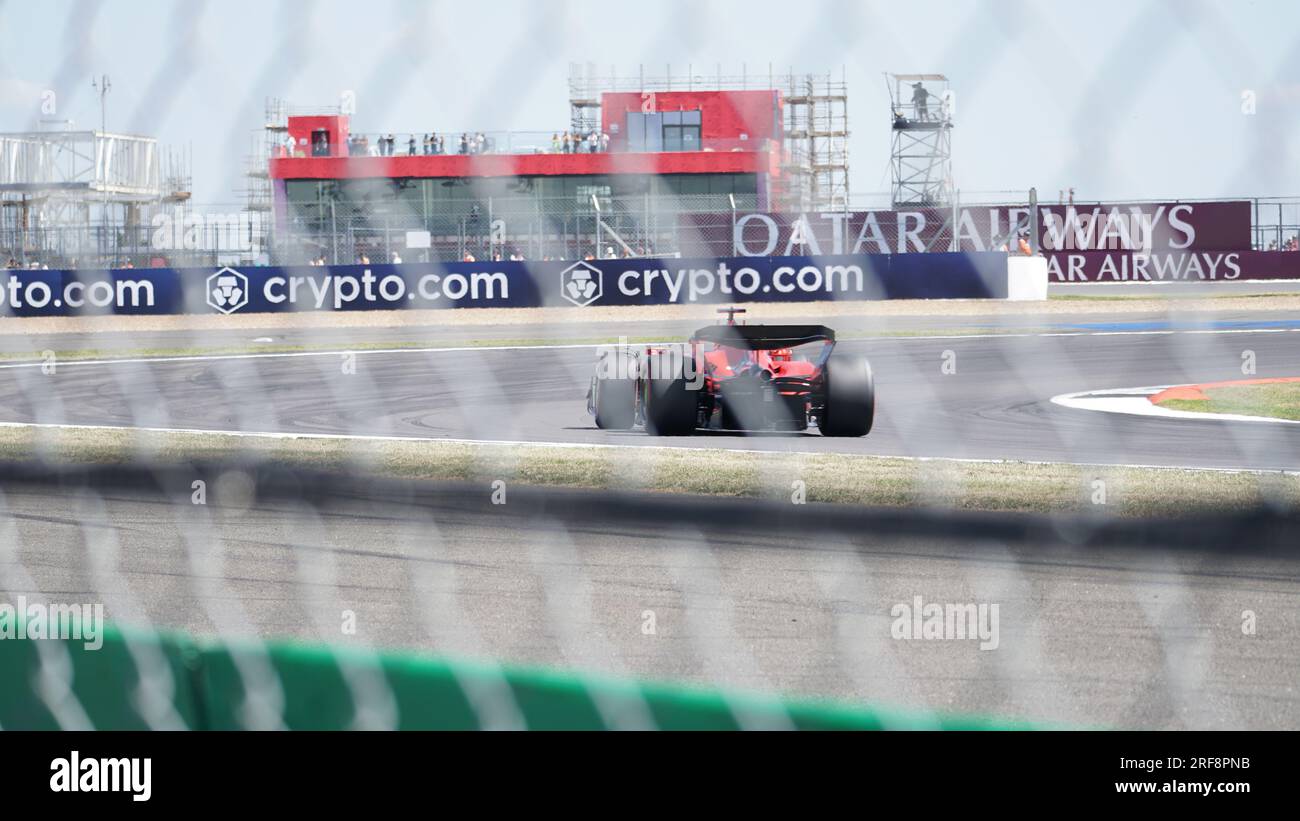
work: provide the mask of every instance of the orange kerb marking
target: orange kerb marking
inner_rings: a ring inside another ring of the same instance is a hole
[[[1207,400],[1208,396],[1203,392],[1205,389],[1232,386],[1300,382],[1300,377],[1281,377],[1244,380],[1224,381],[1171,387],[1149,397],[1150,401],[1154,404],[1159,404],[1168,400]]]

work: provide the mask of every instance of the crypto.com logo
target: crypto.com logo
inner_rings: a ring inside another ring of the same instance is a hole
[[[561,293],[566,300],[580,307],[584,307],[599,299],[603,292],[603,278],[601,270],[585,262],[578,262],[561,272]]]
[[[206,282],[207,290],[206,299],[209,306],[222,313],[229,315],[248,304],[248,278],[236,270],[226,267],[209,276]]]

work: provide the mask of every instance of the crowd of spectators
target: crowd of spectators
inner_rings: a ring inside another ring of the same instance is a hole
[[[552,153],[603,153],[608,151],[610,138],[607,133],[593,131],[584,134],[565,132],[552,134],[551,147]]]
[[[453,135],[449,152],[448,135],[430,132],[422,135],[409,135],[403,144],[392,134],[380,135],[373,141],[365,134],[350,135],[346,143],[348,156],[427,156],[448,154],[471,155],[495,153],[497,148],[494,140],[482,132],[462,133],[457,138]],[[608,153],[610,142],[609,134],[596,131],[581,133],[565,131],[552,133],[549,149],[551,153]],[[531,149],[545,152],[546,148],[538,146]]]
[[[1291,252],[1300,251],[1300,235],[1293,235],[1279,246],[1276,240],[1271,240],[1266,248],[1270,251],[1284,251]]]
[[[617,250],[611,245],[607,245],[601,253],[598,249],[588,249],[580,255],[572,258],[591,261],[599,259],[632,259],[654,257],[653,250],[649,251],[643,246],[630,247]],[[490,254],[485,254],[483,259],[497,262],[504,261],[512,261],[521,262],[528,261],[528,257],[517,248],[493,250]],[[558,255],[546,254],[538,259],[545,262],[567,262],[570,258],[563,254]],[[307,264],[313,267],[329,266],[325,254],[310,258]],[[371,265],[371,258],[363,252],[355,254],[354,265]],[[479,262],[479,257],[471,251],[466,251],[460,259],[461,262]],[[404,263],[401,256],[393,251],[389,256],[389,262],[396,265]]]
[[[40,263],[39,261],[33,260],[24,265],[20,263],[14,258],[10,256],[4,268],[14,270],[19,269],[42,270],[48,270],[48,265]]]
[[[426,132],[417,141],[417,135],[408,135],[404,145],[400,145],[394,134],[381,135],[372,143],[367,135],[351,135],[348,139],[348,156],[422,156],[443,155],[448,153],[447,135]],[[463,133],[453,140],[453,153],[461,155],[473,155],[491,153],[495,150],[494,141],[482,132],[472,133]]]

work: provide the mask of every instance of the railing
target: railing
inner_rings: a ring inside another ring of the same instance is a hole
[[[564,129],[551,132],[531,131],[447,132],[353,132],[345,145],[278,146],[276,156],[310,157],[315,156],[408,156],[474,154],[514,154],[589,153],[607,149],[608,141],[592,141],[589,134],[574,135]],[[567,144],[564,138],[569,133]]]
[[[577,133],[565,130],[550,132],[524,131],[468,132],[353,132],[343,146],[324,143],[306,146],[285,144],[273,147],[273,155],[277,157],[406,156],[474,154],[508,154],[603,153],[617,149],[618,142],[594,132]],[[738,139],[713,140],[699,150],[717,152],[750,151],[767,151],[770,141]]]

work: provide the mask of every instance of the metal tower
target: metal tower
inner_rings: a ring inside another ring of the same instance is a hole
[[[952,99],[947,78],[941,74],[888,74],[887,79],[891,105],[892,150],[891,163],[891,198],[893,208],[945,206],[951,202],[953,190],[951,168]]]

